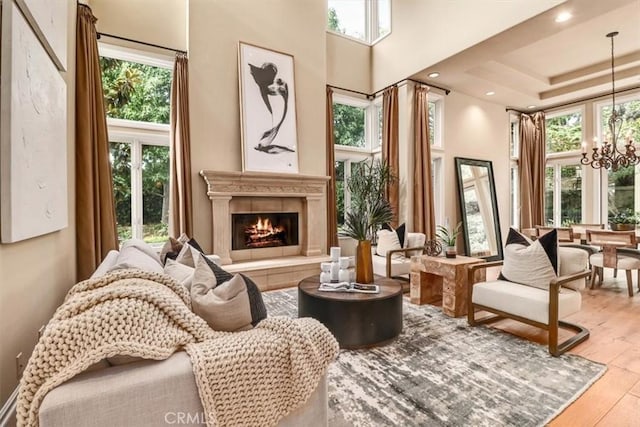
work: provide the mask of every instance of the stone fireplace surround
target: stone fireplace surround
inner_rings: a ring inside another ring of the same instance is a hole
[[[212,212],[212,236],[213,254],[220,256],[222,263],[229,272],[242,272],[252,277],[263,290],[285,286],[290,286],[307,275],[319,273],[319,262],[326,260],[326,184],[330,177],[293,174],[282,174],[251,172],[238,172],[201,170],[200,174],[207,185],[207,196],[211,200]],[[263,212],[297,212],[299,216],[299,245],[236,251],[231,250],[231,213],[260,213]],[[269,276],[276,277],[282,278],[270,280]]]

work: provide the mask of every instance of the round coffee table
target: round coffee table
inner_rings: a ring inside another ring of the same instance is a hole
[[[376,294],[337,292],[324,292],[318,291],[319,283],[319,274],[302,280],[298,286],[298,317],[313,317],[325,325],[333,334],[339,343],[340,347],[349,349],[367,347],[384,344],[398,336],[402,330],[402,287],[397,281],[380,276],[375,276],[374,281],[380,288],[380,292]]]

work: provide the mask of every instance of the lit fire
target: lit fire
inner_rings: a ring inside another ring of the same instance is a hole
[[[259,216],[256,224],[250,226],[245,229],[245,234],[250,242],[258,242],[268,240],[278,240],[279,235],[285,231],[284,227],[280,226],[274,226],[269,218],[263,219]]]

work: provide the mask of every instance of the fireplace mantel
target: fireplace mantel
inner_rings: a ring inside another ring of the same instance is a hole
[[[330,178],[326,176],[316,176],[293,174],[281,174],[250,172],[237,172],[202,170],[200,174],[207,184],[207,193],[208,197],[225,195],[242,196],[256,196],[263,197],[267,196],[284,197],[305,197],[311,195],[317,195],[321,196],[325,194],[326,184]]]
[[[212,231],[213,253],[220,256],[223,264],[233,263],[231,247],[230,205],[231,199],[235,197],[250,198],[296,198],[302,201],[301,232],[300,255],[311,257],[326,253],[326,185],[330,178],[325,176],[315,176],[295,174],[280,174],[253,172],[240,172],[201,170],[200,174],[207,185],[207,195],[211,201],[212,207]]]

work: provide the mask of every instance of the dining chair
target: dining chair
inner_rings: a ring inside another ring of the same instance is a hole
[[[625,270],[629,297],[633,297],[632,270],[637,270],[637,284],[640,292],[640,252],[637,248],[637,239],[635,230],[627,231],[591,230],[586,230],[587,244],[593,246],[598,246],[602,249],[601,252],[590,255],[589,260],[592,269],[590,287],[594,288],[596,277],[598,275],[598,285],[601,286],[603,281],[603,268],[612,268],[620,270]]]
[[[602,230],[606,229],[605,224],[599,224],[595,223],[589,224],[586,223],[582,224],[573,224],[570,226],[576,239],[580,239],[581,243],[586,243],[586,230]]]
[[[543,226],[537,225],[535,227],[536,235],[536,239],[543,235],[555,229],[557,231],[558,239],[558,243],[574,243],[574,236],[572,228],[566,227],[557,227]]]

